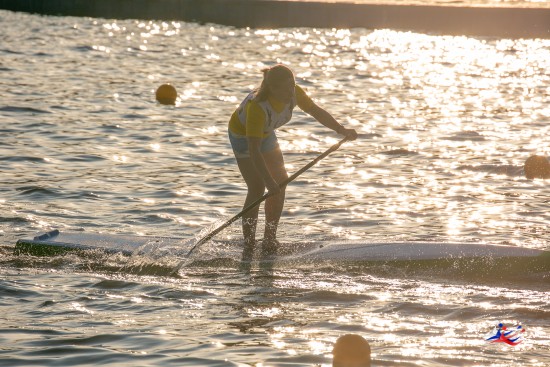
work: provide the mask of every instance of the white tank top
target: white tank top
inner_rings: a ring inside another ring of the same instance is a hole
[[[261,107],[265,114],[266,118],[264,126],[264,134],[268,135],[278,128],[286,124],[291,120],[293,109],[297,104],[296,95],[294,95],[291,101],[285,105],[283,110],[279,113],[274,110],[268,100],[257,102],[257,104]],[[254,97],[256,92],[253,91],[242,101],[237,110],[239,120],[243,126],[246,126],[247,114],[247,105]]]

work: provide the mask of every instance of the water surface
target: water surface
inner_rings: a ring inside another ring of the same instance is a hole
[[[0,270],[2,360],[10,366],[106,365],[235,366],[329,366],[332,344],[342,333],[357,332],[370,341],[376,366],[545,366],[550,364],[549,262],[505,262],[463,263],[452,267],[384,264],[298,264],[278,267],[240,266],[238,248],[208,242],[195,256],[205,263],[181,269],[177,278],[159,274],[154,269],[172,259],[103,255],[42,258],[12,255],[15,240],[51,230],[174,236],[190,239],[204,229],[239,212],[246,192],[226,138],[228,117],[248,91],[260,83],[260,69],[283,61],[295,70],[299,84],[342,123],[359,131],[360,139],[344,146],[290,184],[279,238],[289,244],[307,241],[389,241],[480,242],[549,250],[549,182],[523,178],[522,162],[532,154],[550,155],[550,40],[516,40],[434,36],[385,30],[284,29],[259,31],[211,25],[40,16],[1,11],[0,62],[2,97],[0,101],[0,228],[2,251]],[[297,111],[293,123],[280,131],[279,138],[289,172],[295,172],[337,141],[338,136]],[[522,323],[528,331],[525,342],[517,347],[485,343],[482,338],[497,322]],[[174,84],[181,95],[175,107],[157,105],[153,91],[165,81]],[[238,242],[240,229],[236,223],[216,238]]]

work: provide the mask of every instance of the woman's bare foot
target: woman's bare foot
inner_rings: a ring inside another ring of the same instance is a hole
[[[279,241],[273,238],[269,239],[264,238],[262,241],[262,246],[261,253],[262,257],[272,257],[277,255],[277,252],[280,246],[280,245]]]
[[[242,254],[241,261],[251,261],[253,257],[255,246],[255,240],[245,240]]]

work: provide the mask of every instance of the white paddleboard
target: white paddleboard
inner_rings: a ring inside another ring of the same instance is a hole
[[[534,257],[550,255],[550,252],[539,250],[509,246],[467,243],[396,242],[387,243],[332,243],[317,249],[297,255],[298,257],[316,260],[348,260],[371,261],[393,261],[426,260],[456,259],[469,258],[492,258],[515,257]]]
[[[14,250],[15,254],[28,254],[42,256],[56,255],[70,251],[99,250],[112,253],[121,253],[125,255],[130,255],[140,250],[144,252],[153,249],[164,247],[182,246],[185,240],[181,238],[128,235],[76,232],[61,232],[56,229],[47,233],[36,236],[31,239],[22,239],[18,240]]]
[[[284,245],[283,254],[273,259],[275,261],[305,260],[310,261],[395,261],[460,259],[473,258],[539,257],[543,257],[550,262],[550,252],[542,250],[499,245],[468,243],[402,242],[375,243],[357,242],[345,242],[337,243],[332,242],[325,244],[313,243],[298,245]],[[97,250],[128,255],[165,248],[180,249],[179,254],[186,254],[189,249],[185,247],[186,240],[181,238],[166,237],[139,236],[77,232],[61,232],[56,230],[35,237],[31,239],[21,239],[17,241],[14,252],[18,254],[28,254],[40,256],[48,256],[62,254],[69,251]]]

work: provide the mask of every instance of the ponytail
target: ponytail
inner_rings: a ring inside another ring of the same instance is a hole
[[[269,92],[268,83],[267,81],[268,77],[268,73],[271,68],[266,68],[261,70],[263,74],[263,79],[259,88],[258,87],[255,91],[254,101],[259,102],[261,102],[267,100]]]

